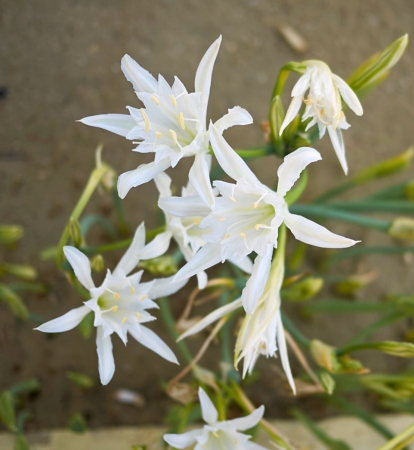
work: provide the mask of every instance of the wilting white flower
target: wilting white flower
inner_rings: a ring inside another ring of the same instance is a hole
[[[194,450],[217,450],[221,449],[232,450],[265,450],[265,448],[257,444],[250,441],[251,436],[238,432],[250,429],[258,424],[262,417],[264,412],[264,406],[259,407],[246,417],[223,421],[218,421],[218,412],[205,391],[200,386],[198,394],[201,406],[203,420],[207,423],[201,428],[181,434],[165,434],[164,439],[169,445],[175,448],[182,449],[195,444]]]
[[[321,159],[320,153],[311,148],[301,148],[285,157],[283,164],[278,169],[279,184],[276,193],[259,181],[240,156],[229,146],[215,126],[211,124],[211,142],[218,161],[225,172],[236,181],[236,184],[219,181],[213,183],[222,195],[216,199],[215,206],[210,214],[199,224],[208,231],[202,238],[207,242],[183,268],[174,276],[176,281],[188,278],[218,263],[229,259],[240,260],[254,251],[258,255],[255,260],[252,273],[242,294],[243,306],[248,314],[252,314],[263,291],[268,277],[272,258],[273,248],[277,247],[278,228],[284,222],[297,239],[308,244],[326,248],[342,248],[354,245],[356,241],[337,235],[312,221],[301,216],[290,213],[284,197],[299,177],[303,169],[310,163]],[[194,216],[194,210],[198,209],[202,203],[202,199],[194,199],[191,203],[173,197],[169,199],[162,199],[158,202],[161,209],[177,216]]]
[[[203,202],[199,203],[199,198],[196,193],[190,182],[184,188],[183,186],[181,201],[191,204],[195,199],[196,203],[196,207],[193,211],[193,216],[178,217],[164,211],[166,224],[165,225],[166,230],[163,234],[166,239],[174,239],[178,245],[186,261],[189,261],[194,255],[205,243],[202,237],[207,231],[199,227],[201,221],[211,213],[211,208]],[[155,177],[154,181],[160,194],[160,202],[172,196],[171,187],[171,179],[166,173],[161,173]],[[247,273],[251,273],[252,267],[251,259],[247,257],[239,261],[229,260],[238,266]],[[198,287],[201,289],[205,288],[207,281],[207,274],[203,271],[197,273]],[[207,162],[210,167],[211,155],[208,155]]]
[[[338,76],[332,73],[329,67],[321,61],[312,60],[305,62],[307,66],[305,74],[301,77],[295,85],[292,91],[292,95],[293,99],[288,109],[280,130],[281,135],[287,126],[291,122],[299,111],[303,100],[306,106],[305,112],[302,117],[302,121],[311,118],[306,130],[316,124],[318,125],[320,138],[322,138],[327,129],[334,148],[345,174],[347,174],[348,169],[345,152],[345,147],[342,134],[341,129],[347,129],[351,126],[347,122],[342,108],[341,97],[354,112],[359,116],[363,114],[363,110],[359,99],[347,83]],[[309,89],[307,97],[305,94]]]
[[[182,157],[195,156],[195,161],[189,173],[189,179],[199,195],[211,207],[214,203],[214,197],[210,181],[207,158],[209,147],[209,135],[206,124],[206,116],[213,68],[221,41],[221,36],[210,47],[202,59],[196,72],[194,93],[189,93],[180,80],[176,77],[172,88],[160,74],[158,80],[126,54],[122,59],[121,67],[128,81],[132,82],[135,92],[146,108],[139,109],[128,107],[130,115],[114,114],[100,115],[83,118],[81,122],[88,125],[105,129],[135,141],[139,141],[135,151],[143,153],[155,153],[155,162],[140,165],[137,169],[122,174],[118,180],[118,194],[123,199],[130,189],[150,181],[158,174],[177,164]],[[239,107],[235,107],[215,123],[222,132],[231,126],[248,124],[252,122],[251,114]]]
[[[95,317],[94,324],[97,329],[96,341],[99,364],[99,371],[102,384],[106,385],[112,379],[115,369],[112,347],[111,334],[116,333],[126,345],[128,332],[140,343],[171,362],[177,363],[177,359],[171,350],[154,332],[141,324],[155,320],[146,310],[159,307],[153,299],[173,294],[185,284],[186,280],[179,282],[173,282],[172,278],[156,279],[149,282],[140,283],[143,271],[129,275],[141,259],[149,259],[162,255],[166,250],[166,241],[157,237],[145,246],[145,227],[142,223],[136,232],[133,241],[113,272],[108,271],[104,281],[101,286],[95,287],[91,274],[91,268],[88,258],[76,248],[69,246],[64,247],[65,256],[72,267],[80,283],[89,291],[91,299],[85,302],[83,306],[74,309],[63,315],[40,326],[37,330],[49,333],[57,333],[67,331],[76,327],[88,313],[93,312]]]

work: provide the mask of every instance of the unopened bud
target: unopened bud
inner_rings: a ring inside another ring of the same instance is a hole
[[[23,235],[23,227],[22,227],[18,225],[0,225],[0,243],[6,245],[10,245],[14,243],[20,239]]]
[[[37,275],[36,269],[29,265],[18,265],[14,264],[2,263],[0,266],[0,272],[6,272],[10,274],[29,281],[36,279]]]
[[[96,272],[101,272],[104,268],[104,259],[102,255],[100,254],[98,254],[94,256],[90,262],[90,265],[93,271],[94,270]]]
[[[68,371],[66,374],[67,378],[75,384],[76,384],[82,388],[87,389],[94,387],[95,383],[94,379],[84,374],[77,372]]]
[[[369,369],[364,368],[364,367],[361,362],[357,360],[352,358],[348,355],[344,355],[340,357],[338,357],[338,361],[340,365],[340,372],[343,373],[364,374],[369,372]]]
[[[357,274],[351,275],[346,278],[341,282],[337,283],[336,287],[336,291],[341,294],[347,295],[351,295],[355,293],[359,289],[363,288],[372,282],[376,277],[376,273],[372,271],[362,274]]]
[[[171,255],[165,255],[159,257],[147,260],[143,260],[138,263],[138,268],[143,269],[148,271],[154,275],[160,275],[169,276],[175,274],[178,270],[177,264],[174,259]]]
[[[404,192],[406,199],[410,201],[414,201],[414,180],[409,182],[408,182],[405,188]]]
[[[384,341],[374,344],[373,344],[371,348],[374,348],[385,353],[395,356],[405,358],[410,358],[414,357],[414,344],[407,342]]]
[[[356,184],[363,184],[373,180],[385,177],[404,170],[410,167],[412,160],[414,156],[414,148],[411,147],[401,154],[395,157],[393,157],[374,165],[367,168],[357,173],[351,180]]]
[[[327,372],[326,371],[322,371],[319,376],[320,381],[322,385],[326,392],[330,395],[334,392],[335,386],[335,382],[331,375]]]
[[[283,136],[284,135],[280,136],[280,129],[284,119],[285,115],[284,111],[283,104],[279,95],[278,95],[273,98],[269,112],[269,121],[271,141],[273,142],[277,155],[283,156],[284,145]]]
[[[283,299],[291,301],[305,301],[310,299],[316,295],[322,288],[324,283],[323,279],[319,277],[308,277],[303,279],[283,290],[282,293]]]
[[[337,372],[340,368],[340,365],[337,359],[336,355],[335,348],[326,344],[319,340],[314,339],[310,343],[309,349],[313,358],[318,365],[333,373]]]
[[[117,173],[112,167],[108,166],[107,170],[100,180],[100,184],[105,190],[105,191],[109,192],[114,189],[117,183],[118,174]]]
[[[294,117],[294,118],[285,129],[283,133],[283,136],[286,141],[290,141],[293,137],[297,130],[301,122],[301,118],[299,114]]]
[[[297,134],[293,139],[290,144],[290,147],[292,150],[293,151],[302,147],[309,147],[311,144],[311,142],[307,135],[305,135]]]
[[[397,239],[411,242],[414,241],[414,219],[406,217],[400,217],[393,220],[389,229],[388,230],[388,234],[392,237]]]
[[[75,247],[79,247],[82,241],[80,224],[79,224],[78,220],[74,219],[75,218],[70,218],[69,223],[69,234]]]

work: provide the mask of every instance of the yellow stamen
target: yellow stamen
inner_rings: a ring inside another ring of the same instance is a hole
[[[257,231],[261,228],[266,227],[268,226],[264,224],[259,224],[261,223],[257,224],[256,224],[254,228],[255,228],[256,232]]]
[[[230,234],[226,234],[223,238],[223,240],[228,239],[230,236]]]
[[[257,202],[256,201],[253,205],[253,208],[256,209],[257,208],[259,203]]]
[[[174,106],[176,107],[177,106],[177,102],[175,97],[172,93],[170,96],[171,101],[173,105]]]
[[[195,220],[194,218],[194,223],[197,224],[199,224],[201,221],[201,219],[197,218]]]
[[[179,122],[182,129],[185,130],[185,127],[184,116],[182,112],[180,112],[179,117]]]
[[[115,299],[119,299],[120,297],[120,296],[117,292],[113,292],[113,295]]]
[[[135,294],[135,290],[131,284],[130,286],[130,290],[132,294]]]
[[[126,323],[127,319],[125,316],[122,321],[123,324]]]
[[[242,232],[242,233],[239,234],[241,238],[242,237],[244,239],[246,239],[246,234]]]
[[[111,306],[111,310],[114,312],[118,312],[116,311],[120,308],[116,305],[112,307]]]
[[[221,222],[221,221],[225,221],[226,219],[224,217],[216,219]]]
[[[177,134],[174,130],[170,129],[169,131],[174,141],[174,144],[177,144]]]
[[[141,318],[141,317],[139,312],[136,312],[136,316],[140,322]]]
[[[236,202],[236,200],[233,196],[229,196],[229,199],[234,202]]]
[[[142,301],[143,301],[148,298],[148,295],[147,294],[143,295],[140,299]]]
[[[212,432],[213,435],[217,438],[219,438],[219,436],[216,432]]]
[[[320,112],[320,116],[322,119],[325,113],[324,109],[323,108]]]
[[[158,131],[155,132],[156,138],[157,140],[161,138],[162,137],[162,133]]]
[[[144,121],[145,123],[145,130],[143,130],[147,133],[150,129],[150,122],[148,117],[146,113],[144,108],[141,108],[140,110]]]
[[[160,104],[160,102],[158,98],[154,95],[153,94],[150,98],[158,105]]]

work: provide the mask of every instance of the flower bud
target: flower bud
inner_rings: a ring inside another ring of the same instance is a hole
[[[29,265],[18,265],[14,264],[2,263],[0,266],[0,276],[2,272],[6,272],[10,274],[29,281],[36,279],[37,275],[36,269]]]
[[[376,273],[372,271],[367,273],[350,275],[340,282],[336,284],[335,288],[338,293],[346,295],[352,295],[358,290],[363,288],[372,282],[376,277]]]
[[[319,340],[314,339],[310,343],[309,349],[312,356],[315,361],[319,366],[324,368],[330,372],[335,373],[340,369],[340,365],[336,356],[335,347],[330,346],[326,344]]]
[[[406,217],[400,217],[393,220],[389,229],[388,230],[388,234],[392,237],[397,239],[411,242],[414,241],[414,219]]]
[[[310,299],[316,295],[322,288],[324,283],[323,279],[319,277],[307,277],[290,286],[282,291],[282,298],[291,301],[305,301]]]
[[[372,348],[374,348],[388,354],[399,357],[406,358],[410,358],[414,357],[414,344],[406,342],[384,341],[376,344],[373,344]]]
[[[78,372],[67,371],[66,374],[67,378],[75,384],[76,384],[82,388],[87,389],[94,387],[95,383],[94,379],[88,376]]]
[[[80,224],[79,224],[78,220],[74,219],[75,218],[70,218],[69,223],[69,234],[74,246],[79,247],[82,241]]]
[[[105,267],[104,263],[104,259],[102,255],[100,254],[98,254],[94,256],[90,262],[90,265],[93,271],[94,270],[96,272],[101,272],[104,268]]]
[[[9,307],[16,316],[24,320],[28,318],[29,313],[25,305],[20,297],[5,284],[0,284],[0,301],[3,301],[8,304]]]
[[[414,201],[414,180],[409,182],[408,182],[406,186],[405,187],[404,193],[407,200],[412,201]]]
[[[412,160],[414,156],[414,148],[410,146],[406,151],[399,155],[395,157],[390,158],[379,163],[371,166],[357,173],[351,180],[356,184],[364,184],[373,180],[385,177],[395,173],[400,172],[410,167]]]
[[[319,376],[320,381],[322,385],[326,392],[331,396],[333,392],[335,387],[335,382],[331,375],[327,372],[326,371],[322,371]]]
[[[284,146],[283,136],[284,135],[280,136],[280,129],[284,119],[285,115],[284,111],[283,104],[279,95],[278,95],[273,98],[269,112],[269,117],[270,133],[271,139],[275,147],[276,153],[280,156],[284,156],[283,152]]]
[[[23,235],[23,227],[22,227],[18,225],[0,225],[0,243],[6,245],[10,245],[14,243],[20,239]]]
[[[171,255],[164,255],[162,256],[147,260],[143,260],[138,263],[138,268],[143,269],[148,271],[154,275],[158,275],[169,276],[175,274],[178,270],[177,264],[174,259]]]

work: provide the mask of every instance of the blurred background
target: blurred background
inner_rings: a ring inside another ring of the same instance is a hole
[[[136,96],[120,70],[120,60],[126,52],[155,76],[160,73],[171,83],[177,75],[192,91],[196,68],[207,47],[222,33],[223,43],[214,70],[208,114],[214,121],[236,104],[246,108],[254,118],[254,125],[230,129],[225,136],[235,149],[262,145],[265,139],[260,123],[267,119],[270,96],[279,68],[288,61],[320,59],[328,63],[333,71],[344,78],[366,59],[402,35],[414,31],[414,3],[410,0],[349,0],[345,2],[330,0],[134,0],[91,0],[87,1],[67,0],[28,2],[17,0],[13,2],[3,1],[0,18],[0,223],[23,225],[26,234],[17,248],[2,255],[8,262],[33,264],[48,287],[46,295],[26,295],[28,309],[46,321],[80,305],[81,299],[57,270],[52,261],[39,261],[39,252],[46,247],[55,245],[94,165],[94,150],[100,142],[104,145],[103,159],[121,173],[149,160],[146,156],[132,152],[131,142],[105,131],[91,128],[76,122],[85,116],[107,113],[125,113],[125,105],[140,107]],[[29,426],[36,429],[64,426],[72,414],[81,412],[91,427],[123,424],[160,423],[173,402],[162,392],[162,382],[168,381],[179,370],[131,340],[126,349],[118,339],[114,339],[117,370],[111,384],[103,389],[99,384],[86,391],[73,384],[65,375],[68,370],[81,372],[97,380],[97,361],[94,338],[85,341],[77,330],[53,336],[31,331],[36,323],[17,321],[4,306],[0,306],[0,390],[20,381],[35,377],[41,382],[42,390],[28,401],[35,418]],[[364,115],[360,118],[348,112],[347,118],[352,127],[345,134],[349,165],[352,173],[377,161],[402,152],[412,143],[414,88],[414,47],[410,43],[407,51],[386,82],[363,101]],[[414,265],[401,256],[364,258],[362,270],[374,270],[377,276],[376,282],[360,294],[362,298],[377,298],[389,293],[408,293],[413,291]],[[285,417],[287,404],[301,404],[314,418],[322,417],[330,412],[316,398],[291,400],[278,390],[277,360],[263,360],[259,364],[262,388],[253,390],[252,399],[258,404],[265,403],[269,417]],[[309,335],[335,345],[359,330],[364,323],[325,315],[306,321],[294,317],[295,309],[287,308],[297,324]],[[306,197],[312,198],[344,177],[329,140],[325,138],[315,144],[325,160],[311,167]],[[149,228],[157,225],[160,218],[155,206],[157,192],[153,183],[131,190],[124,202],[131,230],[144,220]],[[384,235],[337,224],[332,230],[370,245],[389,240]],[[368,353],[363,355],[364,364],[376,370],[401,368],[405,361]],[[250,163],[265,182],[273,186],[279,161],[273,157]],[[143,396],[144,410],[114,401],[114,392],[120,388],[132,389]],[[287,25],[297,31],[306,42],[306,50],[299,54],[277,30]],[[95,194],[88,211],[107,214],[113,206],[108,196]],[[171,174],[177,186],[184,184],[190,162],[183,160]],[[171,306],[177,316],[186,301],[185,292],[171,298]],[[151,327],[175,349],[160,319]],[[202,365],[217,370],[214,349],[203,358]],[[402,326],[382,333],[383,338],[402,337]],[[108,267],[113,267],[119,254],[104,259]],[[196,351],[202,343],[200,339],[188,344]],[[343,270],[354,271],[355,267],[348,263]],[[310,253],[316,263],[320,252]],[[288,88],[298,79],[292,74]],[[287,94],[283,101],[286,108],[290,99]],[[357,320],[371,320],[369,315]]]

